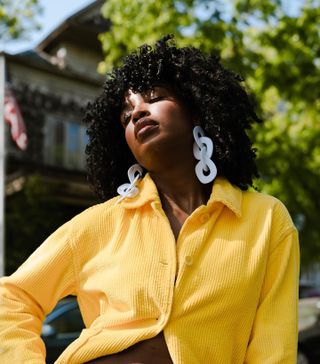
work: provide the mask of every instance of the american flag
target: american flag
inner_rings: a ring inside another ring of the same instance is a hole
[[[6,123],[10,125],[12,138],[20,149],[24,151],[27,147],[28,142],[25,125],[19,106],[14,95],[10,89],[7,86],[5,89],[4,112],[4,119]]]

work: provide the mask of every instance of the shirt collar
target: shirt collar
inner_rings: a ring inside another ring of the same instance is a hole
[[[138,208],[144,205],[149,202],[154,201],[160,201],[160,199],[156,186],[151,177],[149,173],[147,173],[144,177],[137,182],[136,186],[139,190],[139,192],[135,197],[131,198],[125,198],[120,204],[124,207],[129,209]]]
[[[222,177],[217,177],[214,182],[212,192],[207,204],[207,206],[212,206],[214,203],[219,202],[223,204],[231,210],[237,217],[241,217],[242,195],[242,191],[238,187],[234,186],[226,179]],[[156,186],[148,172],[136,185],[139,189],[139,193],[135,197],[131,198],[126,198],[119,203],[125,208],[130,209],[139,208],[147,203],[152,201],[161,203],[159,195]]]
[[[240,188],[231,184],[226,178],[222,177],[217,177],[214,182],[212,192],[207,204],[209,206],[213,205],[214,203],[219,202],[223,204],[231,210],[237,217],[241,217],[242,209],[242,192]]]

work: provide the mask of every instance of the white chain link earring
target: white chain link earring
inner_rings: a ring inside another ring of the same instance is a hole
[[[143,174],[143,170],[141,166],[138,164],[133,164],[128,170],[128,175],[130,183],[126,183],[121,185],[117,189],[118,194],[122,196],[117,202],[118,203],[122,201],[125,197],[131,198],[135,197],[139,192],[138,186],[137,188],[136,185],[135,185],[137,181],[141,178]]]
[[[195,141],[193,145],[193,153],[195,157],[199,161],[196,165],[195,169],[195,173],[200,182],[204,184],[208,184],[214,180],[217,174],[217,170],[216,166],[212,160],[210,159],[212,155],[214,147],[211,139],[205,136],[203,129],[199,126],[195,126],[193,130],[193,135]]]

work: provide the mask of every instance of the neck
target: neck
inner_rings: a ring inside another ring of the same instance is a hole
[[[164,206],[168,206],[178,208],[188,214],[190,214],[199,206],[207,203],[212,189],[212,184],[204,185],[198,180],[195,174],[193,165],[186,165],[178,167],[159,171],[149,172],[157,187],[161,199]]]

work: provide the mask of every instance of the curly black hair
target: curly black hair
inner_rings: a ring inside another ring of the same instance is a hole
[[[175,45],[172,35],[168,35],[161,38],[154,46],[144,45],[124,58],[122,65],[115,68],[107,74],[103,93],[92,103],[88,104],[84,118],[88,129],[89,142],[86,148],[89,181],[100,199],[105,200],[116,195],[116,190],[118,186],[127,180],[127,170],[136,161],[125,140],[124,129],[119,121],[125,93],[128,89],[138,92],[145,92],[153,88],[157,85],[168,85],[197,117],[206,134],[214,141],[215,148],[213,158],[218,170],[218,175],[226,177],[231,183],[245,190],[252,185],[254,177],[258,177],[256,162],[256,151],[246,133],[246,129],[250,129],[253,123],[261,121],[254,111],[254,104],[242,84],[242,77],[224,68],[217,56],[204,54],[198,49],[190,46],[179,48]]]

